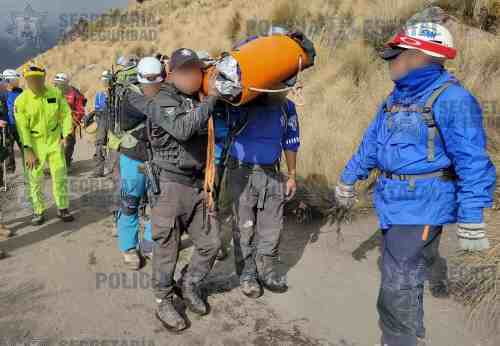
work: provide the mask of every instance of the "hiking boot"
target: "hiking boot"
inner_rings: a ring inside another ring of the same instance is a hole
[[[280,277],[277,273],[273,271],[264,276],[260,276],[260,281],[263,286],[263,287],[272,292],[277,293],[282,293],[287,292],[288,288],[285,276]]]
[[[68,210],[69,209],[59,209],[57,215],[63,222],[70,222],[74,221],[74,217],[73,216]]]
[[[249,279],[251,280],[246,280],[241,282],[241,284],[240,288],[243,294],[248,297],[251,298],[256,299],[260,297],[263,293],[262,287],[256,279]]]
[[[263,287],[272,292],[277,293],[285,293],[288,289],[286,275],[279,275],[276,269],[280,260],[276,257],[262,256],[258,256],[256,260],[259,276],[259,280]]]
[[[41,214],[34,214],[31,220],[32,225],[34,226],[38,226],[42,225],[45,221],[45,217],[43,213]]]
[[[140,268],[140,264],[141,264],[140,258],[136,250],[134,249],[123,253],[124,261],[125,265],[131,270],[137,270]]]
[[[182,286],[182,297],[188,307],[192,312],[202,316],[208,314],[208,305],[204,301],[201,296],[200,292],[199,287],[186,281],[183,281]]]
[[[430,292],[433,297],[442,299],[449,298],[450,295],[449,290],[448,284],[446,281],[440,280],[442,281],[433,282],[429,284],[429,288]]]
[[[12,236],[13,234],[13,232],[4,225],[2,224],[0,224],[0,240],[5,240]]]
[[[177,333],[182,331],[187,328],[187,324],[183,317],[178,313],[174,306],[173,301],[173,296],[162,299],[156,299],[157,305],[155,315],[157,319],[161,322],[166,329]]]

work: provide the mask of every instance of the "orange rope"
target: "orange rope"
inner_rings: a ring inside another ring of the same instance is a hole
[[[205,174],[204,189],[207,202],[208,209],[212,212],[214,205],[214,188],[216,171],[215,166],[215,137],[214,122],[213,117],[210,117],[208,121],[208,139],[207,152]]]

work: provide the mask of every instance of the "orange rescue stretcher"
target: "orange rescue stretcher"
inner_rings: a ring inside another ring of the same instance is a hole
[[[288,35],[272,35],[274,36],[260,37],[255,39],[244,44],[237,49],[228,53],[238,62],[240,73],[242,91],[239,97],[235,100],[227,101],[236,106],[242,105],[256,98],[259,94],[296,75],[304,69],[313,65],[315,56],[314,47],[309,53],[303,48],[298,40],[292,36]],[[203,92],[207,93],[208,87],[208,81],[212,75],[216,70],[216,66],[211,66],[205,72],[203,84]]]

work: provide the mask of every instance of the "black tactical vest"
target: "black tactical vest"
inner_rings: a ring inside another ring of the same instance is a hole
[[[151,143],[153,154],[153,162],[158,166],[167,172],[195,177],[201,177],[205,166],[208,137],[207,127],[197,133],[187,141],[179,141],[158,125],[153,122],[150,125],[151,139]],[[171,117],[175,120],[178,120],[190,113],[200,102],[179,92],[174,86],[167,83],[153,100],[158,105],[162,116]]]

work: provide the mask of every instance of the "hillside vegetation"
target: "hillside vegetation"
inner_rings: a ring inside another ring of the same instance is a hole
[[[300,108],[303,142],[298,170],[307,181],[331,185],[357,144],[363,130],[373,116],[377,106],[392,87],[385,64],[376,56],[376,50],[400,24],[430,3],[439,5],[455,14],[464,15],[471,11],[466,5],[453,6],[453,3],[469,3],[465,1],[368,0],[360,1],[326,0],[296,1],[258,0],[250,2],[242,0],[200,0],[194,1],[150,0],[140,5],[132,4],[127,11],[113,10],[110,15],[128,15],[121,26],[109,20],[84,25],[87,34],[82,37],[74,36],[38,57],[38,61],[48,67],[49,77],[63,70],[71,75],[73,83],[91,99],[100,86],[99,75],[105,69],[109,69],[118,56],[125,54],[148,55],[158,52],[169,53],[176,48],[184,46],[216,54],[229,49],[234,41],[250,34],[265,32],[270,23],[286,24],[303,30],[314,39],[318,52],[317,66],[304,74],[304,87],[305,105]],[[459,51],[459,57],[448,65],[473,93],[490,104],[499,100],[500,74],[500,40],[496,37],[478,30],[454,24],[452,28]],[[139,36],[154,41],[129,39],[116,39],[119,29],[135,31]],[[136,26],[131,25],[134,14],[145,17]],[[472,15],[464,17],[471,22],[478,19]],[[479,1],[470,1],[479,9]],[[99,33],[103,34],[104,41],[99,40]],[[486,0],[482,5],[489,6]]]

